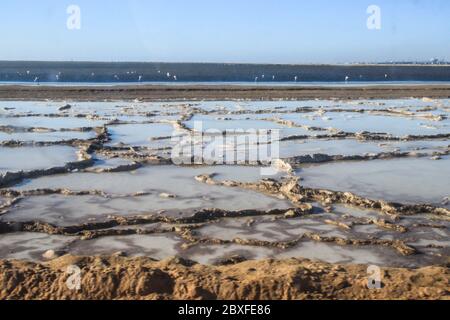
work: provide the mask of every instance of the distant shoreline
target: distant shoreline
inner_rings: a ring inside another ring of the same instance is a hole
[[[214,100],[299,100],[332,99],[346,100],[371,99],[432,98],[450,98],[450,84],[446,85],[401,85],[345,86],[347,85],[329,87],[325,86],[272,86],[244,85],[240,86],[226,85],[138,85],[96,86],[42,86],[0,85],[0,100],[37,101],[44,100],[67,101],[132,101],[136,100],[143,101],[150,101],[173,100],[179,101]]]
[[[58,63],[79,64],[154,64],[165,65],[176,64],[181,65],[185,64],[204,65],[227,65],[236,66],[245,65],[268,66],[351,66],[423,66],[434,66],[438,67],[445,66],[450,66],[450,62],[440,63],[435,64],[431,63],[419,62],[415,63],[399,62],[387,63],[389,62],[372,63],[370,62],[366,63],[362,62],[336,63],[260,63],[238,62],[173,62],[151,61],[107,61],[85,60],[70,61],[66,60],[0,60],[0,63],[24,63],[22,64],[31,63],[53,63],[60,64]]]

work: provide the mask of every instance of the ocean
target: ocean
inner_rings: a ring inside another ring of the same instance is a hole
[[[246,64],[192,63],[146,63],[124,62],[35,62],[13,61],[0,61],[0,84],[24,84],[43,83],[55,85],[87,84],[104,85],[130,84],[139,83],[176,84],[237,84],[286,85],[313,85],[317,84],[338,85],[345,83],[356,85],[385,84],[402,84],[406,82],[414,84],[450,82],[450,65],[302,65]]]

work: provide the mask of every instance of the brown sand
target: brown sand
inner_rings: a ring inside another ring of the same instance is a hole
[[[383,289],[367,289],[367,267],[354,265],[345,266],[293,259],[281,261],[269,260],[255,262],[251,261],[219,266],[204,266],[180,259],[170,259],[159,262],[144,258],[131,259],[120,257],[92,257],[86,258],[66,256],[48,263],[41,264],[13,261],[0,261],[0,299],[208,299],[243,300],[290,299],[449,299],[449,286],[450,274],[447,267],[429,267],[416,270],[386,268],[382,270]],[[81,269],[81,289],[77,291],[69,290],[65,284],[70,275],[66,273],[68,265],[78,265]]]
[[[43,100],[47,99],[58,100],[72,99],[82,101],[105,100],[130,100],[139,99],[143,101],[149,101],[169,99],[174,100],[206,100],[261,99],[265,100],[282,99],[388,99],[418,97],[441,98],[450,98],[450,85],[416,85],[354,86],[326,87],[320,86],[296,87],[245,86],[231,85],[184,85],[177,86],[151,85],[107,86],[81,86],[77,87],[33,86],[5,85],[0,87],[0,100]]]

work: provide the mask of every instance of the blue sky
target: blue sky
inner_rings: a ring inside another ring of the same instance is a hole
[[[70,0],[0,0],[0,60],[64,60],[207,62],[286,63],[338,63],[364,61],[411,60],[428,60],[434,57],[450,60],[450,1],[446,0],[226,0]],[[366,11],[370,4],[378,5],[382,11],[382,30],[369,30],[366,26],[368,15]],[[66,10],[70,4],[77,4],[81,10],[81,29],[69,31],[66,26],[67,15]]]

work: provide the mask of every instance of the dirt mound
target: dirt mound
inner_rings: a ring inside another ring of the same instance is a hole
[[[258,261],[248,261],[218,266],[207,266],[177,258],[161,261],[154,261],[148,258],[102,257],[81,257],[65,256],[48,263],[42,264],[18,261],[0,261],[0,299],[227,299],[264,299],[449,299],[449,269],[445,267],[429,267],[416,270],[387,268],[382,270],[382,289],[367,289],[367,266],[352,265],[348,266],[293,259],[281,261],[270,260]],[[68,273],[68,267],[74,265],[81,269],[80,290],[70,290],[67,285],[74,276]]]

